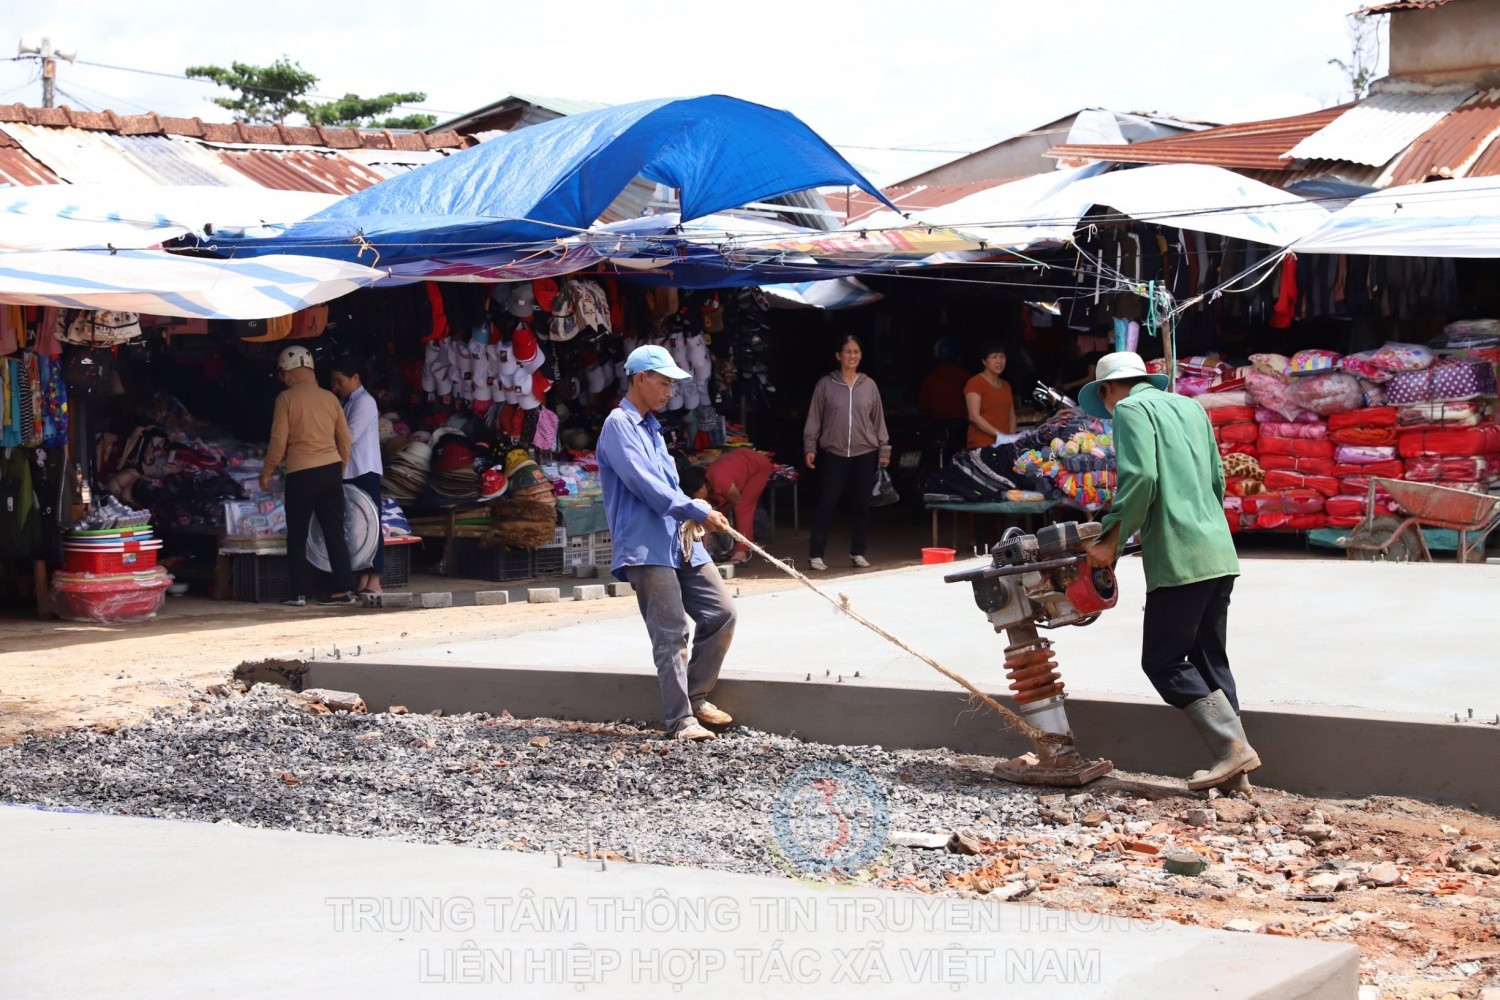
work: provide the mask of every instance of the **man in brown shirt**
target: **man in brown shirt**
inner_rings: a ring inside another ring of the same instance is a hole
[[[262,491],[268,490],[274,470],[285,460],[287,470],[285,496],[288,531],[287,550],[290,595],[282,604],[301,608],[307,603],[310,575],[306,546],[312,518],[316,516],[325,540],[331,567],[331,595],[318,600],[319,605],[352,605],[358,602],[352,591],[351,561],[345,536],[345,504],[342,473],[350,453],[351,439],[343,408],[335,395],[317,385],[313,357],[307,349],[295,346],[286,348],[278,358],[279,377],[286,388],[276,400],[271,434],[260,479]]]

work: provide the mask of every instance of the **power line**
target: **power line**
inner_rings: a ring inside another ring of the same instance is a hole
[[[170,79],[213,86],[223,86],[207,78],[193,77],[183,74],[101,63],[79,59],[75,64]],[[344,95],[337,96],[312,93],[303,94],[295,91],[258,86],[252,89],[259,93],[282,96],[304,96],[312,99],[328,101],[342,100]],[[463,112],[429,108],[411,104],[397,104],[392,106],[426,113],[456,116]]]

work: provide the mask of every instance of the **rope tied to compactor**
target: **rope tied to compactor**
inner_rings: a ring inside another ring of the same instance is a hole
[[[1007,727],[1040,744],[1072,746],[1075,742],[1070,734],[1046,732],[1033,726],[962,676],[915,649],[879,625],[853,610],[851,600],[847,594],[840,592],[836,598],[823,591],[811,580],[791,565],[775,557],[732,527],[727,531],[732,537],[831,604],[839,611],[956,683],[969,693],[971,702],[977,701],[994,710]]]

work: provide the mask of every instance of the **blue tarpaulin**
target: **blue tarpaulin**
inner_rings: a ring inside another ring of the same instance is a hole
[[[769,198],[822,186],[855,186],[889,204],[881,193],[817,134],[790,113],[718,95],[684,99],[653,100],[582,113],[513,132],[416,169],[341,200],[273,238],[250,237],[219,231],[211,242],[221,254],[307,253],[373,264],[373,248],[382,264],[547,242],[589,228],[636,176],[679,190],[683,218],[691,219]]]

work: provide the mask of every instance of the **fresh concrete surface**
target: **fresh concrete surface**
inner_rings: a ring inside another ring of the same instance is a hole
[[[1249,710],[1242,717],[1264,763],[1254,776],[1255,783],[1301,794],[1342,797],[1397,794],[1500,814],[1500,790],[1489,762],[1500,758],[1500,728],[1410,716],[1321,708]],[[947,748],[966,753],[1008,757],[1032,749],[1026,740],[1005,730],[989,710],[972,711],[962,692],[917,685],[810,683],[803,676],[760,675],[721,680],[712,695],[715,703],[749,726],[834,745],[879,745],[889,748]],[[657,677],[640,669],[540,669],[398,664],[347,659],[311,663],[305,684],[358,691],[374,711],[398,703],[413,711],[477,711],[592,721],[660,719]],[[1209,762],[1204,749],[1182,714],[1158,702],[1141,699],[1070,697],[1067,711],[1082,754],[1110,759],[1122,770],[1180,776]]]
[[[1491,625],[1500,599],[1500,567],[1443,564],[1417,565],[1245,559],[1230,616],[1230,642],[1247,730],[1265,762],[1256,782],[1312,796],[1403,795],[1500,812],[1500,792],[1486,764],[1500,753],[1500,695],[1492,675],[1500,657],[1500,639]],[[945,747],[1005,757],[1029,749],[986,713],[969,713],[960,688],[847,618],[803,587],[742,596],[736,639],[714,700],[749,725],[831,743],[877,743],[892,747]],[[636,614],[621,614],[487,641],[417,644],[382,653],[378,661],[314,662],[307,683],[359,691],[375,710],[397,702],[415,710],[484,711],[595,720],[660,716],[646,635]],[[1179,775],[1202,765],[1203,750],[1180,715],[1160,703],[1137,666],[1144,584],[1138,559],[1122,563],[1122,603],[1090,626],[1051,633],[1070,696],[1069,717],[1083,753],[1108,758],[1127,770]],[[973,604],[969,585],[941,582],[960,562],[827,580],[829,592],[847,594],[856,610],[991,692],[1006,692],[1000,662],[1004,643]]]
[[[410,997],[464,993],[533,997],[705,995],[719,997],[1004,995],[1025,998],[1355,998],[1358,951],[1338,945],[1046,910],[1028,905],[837,888],[700,870],[584,861],[459,847],[415,845],[232,827],[35,810],[0,806],[0,881],[11,904],[0,909],[0,993],[18,997]]]
[[[1500,711],[1495,669],[1500,663],[1500,567],[1484,565],[1405,564],[1244,558],[1231,609],[1229,647],[1244,708],[1307,706],[1447,716],[1472,710],[1476,719],[1492,720]],[[740,598],[740,620],[724,677],[808,673],[850,683],[911,684],[947,689],[951,682],[839,613],[802,586]],[[972,561],[842,577],[824,582],[828,593],[847,593],[855,610],[987,690],[1003,692],[1003,636],[994,633],[964,584],[944,585],[942,574],[978,564]],[[414,646],[381,656],[384,662],[582,669],[650,669],[649,643],[637,617],[621,616],[480,642]],[[1121,562],[1121,603],[1090,626],[1051,632],[1066,688],[1075,695],[1156,698],[1138,665],[1144,581],[1139,558]]]

